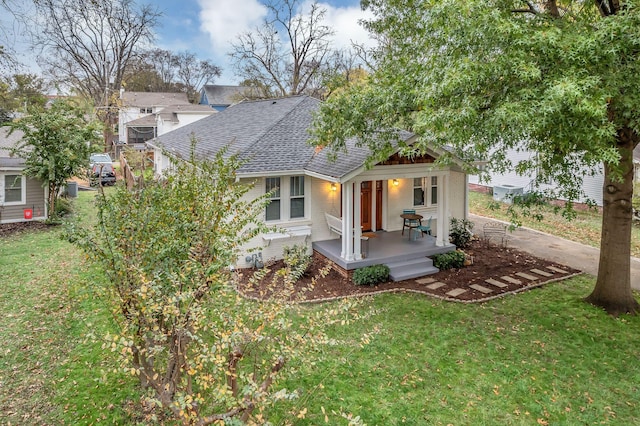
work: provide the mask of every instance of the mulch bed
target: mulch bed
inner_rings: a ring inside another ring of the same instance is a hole
[[[35,231],[47,229],[55,225],[48,224],[40,221],[32,221],[28,222],[20,222],[12,223],[0,224],[0,238],[4,238],[12,235],[22,233],[28,231]]]
[[[316,302],[352,296],[362,296],[384,292],[399,291],[417,292],[443,299],[468,303],[479,302],[537,287],[544,283],[561,280],[580,273],[578,270],[539,258],[512,248],[489,245],[483,241],[478,240],[473,242],[464,252],[473,257],[473,264],[462,268],[442,271],[428,277],[445,284],[436,290],[427,287],[430,283],[420,283],[421,278],[395,282],[387,282],[372,287],[355,285],[351,281],[332,269],[326,277],[317,280],[314,288],[308,288],[312,279],[327,263],[320,257],[314,256],[311,266],[300,281],[296,284],[296,288],[305,289],[292,297],[302,302]],[[268,266],[271,271],[260,281],[253,285],[249,285],[249,279],[254,272],[250,270],[243,270],[238,275],[238,287],[240,292],[247,297],[258,299],[269,297],[272,279],[277,270],[283,267],[282,261],[277,261]],[[553,276],[532,281],[514,276],[518,272],[528,272],[535,269],[551,272],[547,266],[551,266],[564,270],[566,274],[553,271]],[[505,282],[506,287],[502,288],[494,287],[485,283],[485,279],[499,279],[504,276],[511,276],[520,280],[521,284]],[[492,293],[486,294],[470,287],[473,283],[492,288]],[[446,294],[456,288],[461,288],[467,290],[458,296],[452,297]]]

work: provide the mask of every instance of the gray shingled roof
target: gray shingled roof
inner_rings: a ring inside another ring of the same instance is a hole
[[[24,164],[24,159],[17,157],[10,156],[10,149],[14,147],[18,141],[20,141],[25,134],[21,130],[16,130],[10,135],[8,135],[10,128],[5,126],[0,128],[0,167],[22,167]]]
[[[250,87],[242,86],[216,85],[204,85],[203,90],[206,95],[207,99],[209,105],[226,106],[240,102],[245,97],[245,93],[250,93],[254,90]]]
[[[125,91],[122,95],[122,102],[124,107],[161,107],[180,104],[185,105],[189,104],[189,103],[186,93],[156,92],[129,92]]]
[[[190,138],[192,134],[197,138],[196,155],[202,158],[210,157],[228,144],[232,143],[229,154],[237,153],[248,162],[238,170],[238,174],[248,174],[255,175],[285,172],[311,172],[338,179],[356,170],[363,165],[370,152],[368,148],[357,147],[354,140],[347,141],[348,153],[339,155],[336,162],[329,161],[327,150],[316,151],[308,142],[310,138],[308,131],[313,121],[313,114],[320,106],[319,100],[306,96],[296,96],[286,98],[256,101],[245,101],[218,113],[160,136],[149,142],[154,146],[161,147],[182,158],[189,158],[191,145]],[[402,132],[402,137],[408,139],[413,135],[407,132]]]

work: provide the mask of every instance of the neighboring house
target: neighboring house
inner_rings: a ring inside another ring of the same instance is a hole
[[[429,261],[426,256],[453,250],[449,240],[449,222],[451,217],[467,218],[467,181],[465,173],[458,167],[435,166],[434,161],[438,153],[433,151],[421,157],[410,159],[393,155],[387,160],[367,169],[364,164],[370,152],[367,148],[357,147],[354,140],[348,141],[348,153],[341,153],[335,162],[329,161],[327,152],[308,145],[309,129],[321,101],[305,96],[297,96],[288,98],[242,102],[211,116],[158,137],[147,143],[154,150],[156,172],[160,175],[171,166],[171,158],[189,158],[192,133],[197,137],[196,154],[209,157],[231,143],[229,150],[247,161],[235,173],[241,181],[256,183],[246,197],[252,199],[276,189],[262,219],[268,224],[279,227],[281,231],[260,236],[250,242],[238,262],[238,267],[246,267],[256,260],[247,249],[262,246],[261,259],[282,258],[283,246],[303,244],[333,261],[345,271],[372,264],[385,263],[396,267],[395,279],[426,275],[425,268],[435,271],[430,265],[417,265]],[[423,226],[430,220],[432,231],[430,236],[408,229],[402,236],[404,209],[410,209],[423,216]],[[416,138],[408,132],[401,132],[401,138],[410,145]]]
[[[23,132],[16,130],[9,136],[9,127],[1,127],[0,132],[0,223],[8,223],[35,220],[43,220],[47,218],[47,195],[46,190],[41,181],[27,177],[23,173],[25,163],[23,159],[11,155],[10,151],[23,136]]]
[[[531,191],[532,183],[535,178],[535,173],[524,176],[520,175],[513,171],[503,174],[490,172],[488,181],[480,182],[478,175],[469,175],[469,183],[493,188],[494,194],[519,193],[526,193]],[[592,176],[584,176],[582,188],[586,196],[574,201],[582,203],[586,202],[587,198],[595,202],[598,206],[602,206],[602,191],[604,179],[603,172],[602,171]],[[507,150],[506,157],[511,160],[514,165],[521,161],[526,161],[531,159],[535,159],[536,153],[529,151],[518,151],[513,150]],[[542,185],[541,190],[556,188],[552,182],[547,185]]]
[[[156,114],[170,106],[191,106],[185,93],[140,92],[128,92],[121,90],[120,94],[119,125],[118,129],[119,137],[119,143],[131,145],[142,144],[148,140],[158,135],[156,119]]]
[[[201,89],[200,100],[199,104],[208,106],[217,111],[222,111],[230,106],[239,102],[246,98],[252,96],[246,96],[252,92],[253,88],[242,86],[216,85],[206,85]]]

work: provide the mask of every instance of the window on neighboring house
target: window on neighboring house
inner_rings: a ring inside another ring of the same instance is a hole
[[[438,176],[431,176],[433,177],[418,178],[414,178],[413,187],[413,206],[436,206],[438,202]]]
[[[275,220],[279,220],[281,216],[280,211],[281,207],[280,192],[280,177],[270,177],[266,179],[266,192],[271,193],[270,198],[270,203],[266,207],[266,220],[269,221]]]
[[[303,218],[305,215],[304,206],[305,202],[304,191],[304,176],[292,176],[290,179],[290,218]]]
[[[140,113],[153,113],[153,108],[151,107],[144,107],[140,108]]]
[[[23,189],[24,181],[21,175],[8,175],[4,175],[4,204],[13,203],[23,203]]]

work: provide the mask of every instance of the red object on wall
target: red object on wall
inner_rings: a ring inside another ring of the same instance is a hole
[[[24,218],[30,220],[33,218],[33,210],[31,209],[24,209]]]

